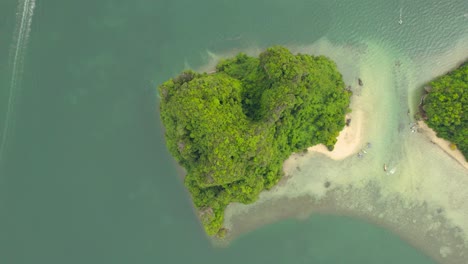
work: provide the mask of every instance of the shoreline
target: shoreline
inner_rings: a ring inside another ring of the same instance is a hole
[[[317,145],[307,148],[308,152],[314,152],[322,154],[333,160],[342,160],[346,158],[359,152],[362,147],[364,143],[363,140],[364,136],[363,134],[364,130],[363,126],[363,122],[365,118],[365,113],[361,110],[356,110],[351,113],[346,115],[346,119],[351,119],[351,122],[349,126],[345,126],[340,132],[334,147],[333,151],[329,151],[325,145],[321,144]]]
[[[247,205],[241,204],[229,204],[225,214],[225,225],[230,231],[225,239],[215,244],[227,246],[233,240],[262,226],[286,219],[305,219],[314,214],[324,214],[353,217],[382,227],[398,235],[405,241],[440,263],[464,263],[468,254],[468,206],[464,202],[468,197],[464,190],[468,183],[465,168],[454,166],[446,154],[433,147],[428,138],[419,133],[411,133],[411,126],[405,121],[407,114],[402,112],[401,96],[406,94],[407,90],[393,90],[407,86],[414,87],[425,75],[419,75],[414,79],[407,80],[399,76],[400,68],[410,68],[410,63],[396,66],[391,53],[377,45],[368,44],[358,60],[351,59],[353,54],[342,47],[332,45],[325,40],[301,51],[329,55],[343,70],[346,84],[356,83],[355,77],[360,76],[366,84],[362,90],[356,84],[357,92],[353,94],[350,108],[354,110],[347,116],[352,118],[351,124],[340,132],[334,150],[329,152],[324,146],[317,145],[309,148],[307,153],[294,153],[283,164],[285,176],[279,184],[270,190],[263,192],[255,203]],[[352,156],[364,148],[366,142],[372,142],[373,146],[363,158]],[[382,164],[390,164],[393,172],[389,174],[383,171]],[[391,71],[395,74],[381,74]]]
[[[468,170],[468,162],[466,161],[464,156],[459,149],[451,149],[450,146],[451,142],[448,141],[444,139],[437,137],[437,135],[435,131],[431,128],[424,122],[423,121],[419,121],[417,122],[418,128],[418,132],[422,133],[424,136],[428,138],[430,142],[436,145],[441,149],[448,155],[455,160],[462,166],[466,169]]]
[[[276,223],[288,219],[294,219],[302,222],[316,215],[327,215],[341,217],[350,217],[385,229],[397,235],[404,241],[425,254],[439,263],[450,264],[460,264],[468,254],[468,247],[456,226],[452,226],[447,221],[443,212],[441,213],[435,208],[426,204],[410,204],[411,210],[407,212],[408,206],[402,197],[395,196],[390,200],[384,201],[379,199],[379,190],[371,183],[363,188],[338,187],[330,190],[325,197],[317,198],[309,196],[303,196],[295,198],[289,198],[285,197],[263,201],[235,214],[231,220],[230,230],[234,230],[224,240],[214,239],[214,245],[222,247],[229,246],[230,242],[239,238],[244,234],[254,231],[263,226]],[[270,210],[279,206],[284,210]],[[375,201],[371,204],[367,203],[371,199]],[[400,214],[405,214],[402,218]],[[356,196],[355,192],[360,193]]]

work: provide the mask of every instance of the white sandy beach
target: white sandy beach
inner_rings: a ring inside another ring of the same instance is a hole
[[[351,122],[349,126],[345,126],[337,138],[337,141],[332,152],[328,150],[325,145],[321,144],[307,148],[309,152],[315,152],[323,154],[330,158],[334,160],[341,160],[346,158],[352,155],[357,153],[361,149],[364,144],[363,139],[363,134],[364,130],[363,125],[364,113],[361,109],[347,115],[346,114],[346,119],[350,118]]]
[[[440,69],[415,68],[411,61],[400,58],[399,63],[395,63],[393,54],[377,45],[368,43],[359,47],[346,47],[334,46],[324,39],[311,46],[296,48],[297,52],[328,55],[336,62],[347,84],[351,84],[355,88],[351,106],[351,124],[341,132],[334,150],[330,152],[323,146],[312,146],[306,154],[293,154],[284,164],[285,174],[289,176],[286,181],[269,191],[261,193],[259,200],[251,205],[232,204],[226,209],[225,226],[231,230],[232,237],[280,219],[295,217],[306,217],[312,213],[318,212],[357,217],[387,227],[441,263],[454,264],[465,263],[468,258],[468,184],[467,168],[430,142],[437,137],[428,138],[426,133],[412,133],[410,124],[415,121],[407,113],[411,99],[406,99],[409,87],[413,89],[435,77],[433,73],[446,71],[459,63],[460,54],[466,51],[462,43],[456,48],[459,52],[450,56],[441,55]],[[366,154],[359,158],[355,154],[365,148],[367,142],[372,142],[372,148],[366,149]],[[358,76],[365,82],[362,89],[356,85]],[[384,172],[382,164],[387,164],[393,173]]]
[[[450,142],[444,139],[437,137],[436,132],[429,127],[428,127],[426,123],[422,121],[418,122],[419,131],[425,135],[431,142],[437,145],[446,153],[456,160],[458,162],[466,169],[468,169],[468,163],[463,155],[460,150],[456,149],[454,150],[450,148]]]

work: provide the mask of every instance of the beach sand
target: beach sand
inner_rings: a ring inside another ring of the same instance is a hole
[[[425,133],[411,133],[411,125],[414,121],[407,112],[412,101],[410,97],[413,87],[418,87],[436,72],[446,71],[458,63],[459,53],[449,56],[441,55],[440,63],[441,69],[427,69],[415,66],[413,61],[401,57],[395,64],[395,54],[377,44],[368,43],[358,46],[334,46],[324,39],[310,46],[291,48],[302,53],[324,54],[336,61],[346,83],[353,86],[351,125],[341,132],[334,150],[330,152],[321,146],[312,146],[306,154],[293,154],[284,164],[285,180],[270,190],[261,193],[258,201],[248,205],[233,203],[227,207],[224,225],[231,231],[227,240],[234,239],[240,234],[254,230],[260,226],[288,218],[306,218],[313,213],[321,213],[352,216],[390,229],[440,263],[454,264],[467,263],[468,255],[468,181],[467,170],[430,141]],[[359,159],[355,154],[364,149],[368,152]],[[357,85],[358,76],[365,82],[363,88]],[[466,52],[462,42],[456,50]],[[391,173],[383,171],[383,164],[387,164]],[[365,148],[368,142],[372,142],[372,148]],[[421,65],[434,66],[428,62]]]
[[[451,142],[448,141],[444,139],[437,137],[436,132],[429,127],[428,127],[426,123],[422,121],[418,121],[418,127],[419,127],[418,131],[419,131],[425,135],[431,142],[437,145],[446,153],[449,155],[459,163],[466,169],[468,169],[468,163],[463,155],[460,150],[456,149],[454,149],[454,150],[450,148]]]
[[[334,160],[341,160],[346,158],[359,152],[364,144],[363,139],[363,121],[365,118],[365,113],[361,110],[356,110],[351,113],[346,115],[346,119],[351,119],[351,122],[349,126],[345,126],[337,138],[337,141],[334,147],[333,151],[329,151],[325,145],[321,144],[307,148],[309,152],[315,152],[323,154],[328,157]]]

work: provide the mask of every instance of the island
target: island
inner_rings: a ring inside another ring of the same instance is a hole
[[[449,153],[457,149],[465,156],[457,159],[463,164],[468,156],[468,62],[465,62],[455,70],[433,80],[424,87],[424,94],[421,101],[419,115],[436,134],[440,138],[447,140],[452,143],[440,143],[441,147]]]
[[[255,202],[260,193],[275,186],[283,175],[283,162],[293,153],[304,151],[311,146],[322,144],[332,150],[340,132],[346,125],[345,115],[350,111],[349,107],[351,92],[346,87],[335,63],[325,56],[315,56],[304,54],[292,54],[287,48],[276,46],[267,49],[258,56],[254,57],[241,53],[234,57],[222,60],[216,65],[216,70],[209,73],[197,73],[193,71],[185,71],[159,86],[161,120],[165,129],[165,136],[168,149],[175,159],[186,171],[184,182],[191,195],[196,209],[207,234],[211,236],[223,237],[227,231],[223,226],[224,210],[231,202],[248,203]]]

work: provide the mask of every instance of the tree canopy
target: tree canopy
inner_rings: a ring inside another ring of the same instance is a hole
[[[436,132],[438,136],[447,140],[456,145],[466,158],[468,155],[468,61],[452,72],[438,78],[432,81],[428,84],[429,88],[429,92],[425,98],[423,108],[427,117],[427,124]]]
[[[179,164],[186,169],[185,183],[192,197],[206,231],[210,235],[220,235],[226,233],[222,227],[225,207],[231,202],[250,203],[256,200],[261,191],[273,187],[283,175],[282,164],[293,152],[301,151],[310,146],[322,143],[332,150],[340,130],[345,126],[344,116],[348,110],[350,92],[346,91],[341,75],[337,70],[335,63],[326,57],[301,54],[294,55],[284,47],[276,46],[267,49],[257,58],[241,53],[235,57],[223,60],[216,65],[216,72],[212,74],[184,71],[178,76],[163,83],[159,88],[161,100],[160,110],[168,148]]]

